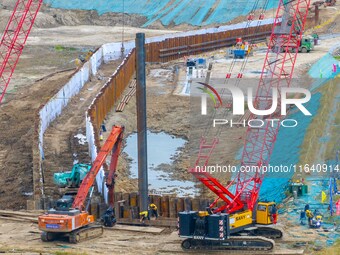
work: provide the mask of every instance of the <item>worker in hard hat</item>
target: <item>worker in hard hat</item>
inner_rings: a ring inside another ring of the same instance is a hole
[[[157,219],[158,218],[158,214],[157,207],[154,203],[151,203],[149,206],[153,216]]]
[[[304,211],[306,212],[307,219],[308,217],[308,222],[309,226],[312,226],[312,220],[314,216],[311,210],[307,209],[309,210]]]
[[[277,224],[277,214],[278,210],[277,209],[276,204],[273,204],[272,208],[271,209],[271,214],[273,222],[273,224]]]
[[[322,221],[322,215],[318,215],[315,217],[317,221]]]
[[[322,216],[320,215],[316,215],[316,216],[312,218],[310,226],[312,228],[320,228],[322,224]]]
[[[147,219],[150,220],[149,216],[149,212],[147,211],[143,211],[139,213],[140,217],[140,222],[144,224],[145,224],[145,220]]]
[[[309,204],[306,204],[304,210],[306,211],[310,209],[310,208]]]

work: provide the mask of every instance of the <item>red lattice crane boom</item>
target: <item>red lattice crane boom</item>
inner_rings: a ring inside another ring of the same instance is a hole
[[[23,49],[31,30],[43,1],[44,0],[17,0],[12,14],[2,36],[0,44],[0,59],[1,63],[0,70],[0,103],[2,102],[16,66],[22,53]]]
[[[255,108],[259,110],[265,110],[270,108],[272,104],[272,88],[278,88],[289,87],[291,83],[295,64],[307,17],[311,0],[280,0],[273,26],[272,32],[254,103]],[[211,143],[207,143],[205,139],[202,139],[200,147],[199,154],[194,168],[189,171],[207,187],[217,195],[218,197],[210,207],[214,207],[220,198],[225,203],[214,211],[219,212],[224,210],[230,213],[243,209],[253,209],[257,201],[264,176],[263,172],[239,171],[235,179],[226,187],[208,173],[196,170],[197,165],[199,170],[208,165],[209,159],[218,142],[216,137]],[[250,167],[254,166],[259,168],[268,165],[276,139],[281,122],[277,121],[273,124],[268,120],[274,118],[281,120],[281,116],[276,112],[269,116],[258,116],[252,115],[249,119],[261,119],[264,123],[263,127],[259,128],[248,127],[241,162],[241,166],[246,167]],[[236,183],[236,189],[235,193],[231,192],[231,186]]]

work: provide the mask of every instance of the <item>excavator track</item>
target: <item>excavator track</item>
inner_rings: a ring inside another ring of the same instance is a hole
[[[227,239],[222,241],[214,240],[198,239],[194,239],[190,238],[183,241],[181,245],[183,250],[193,252],[200,250],[208,250],[212,251],[229,250],[264,251],[268,251],[273,249],[276,243],[272,240],[264,237],[256,236],[232,236]]]
[[[69,242],[72,243],[76,243],[91,239],[98,237],[102,235],[104,231],[102,226],[88,226],[76,230],[70,233],[69,236]]]
[[[51,232],[47,232],[43,231],[41,234],[41,240],[44,242],[50,242],[55,240],[56,238],[56,234]]]

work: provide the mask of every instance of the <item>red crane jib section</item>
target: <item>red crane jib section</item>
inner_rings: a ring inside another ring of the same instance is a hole
[[[7,25],[2,36],[0,44],[0,60],[1,64],[0,69],[0,104],[4,97],[12,76],[23,50],[25,44],[29,35],[37,15],[42,4],[43,0],[17,0],[14,9]]]
[[[209,145],[203,137],[200,146],[199,154],[194,168],[189,171],[208,188],[219,197],[209,207],[214,208],[217,204],[218,200],[222,200],[224,205],[217,207],[214,212],[225,211],[231,213],[243,209],[248,209],[253,210],[257,202],[261,185],[264,177],[264,173],[260,171],[262,166],[268,165],[273,149],[279,129],[280,124],[279,120],[274,126],[269,119],[283,119],[278,111],[269,116],[255,116],[253,113],[249,119],[261,119],[266,124],[260,128],[248,127],[241,160],[241,166],[246,167],[256,167],[259,171],[239,171],[233,180],[226,186],[222,185],[219,181],[206,172],[199,170],[207,166],[211,155],[218,142],[217,137]],[[255,108],[259,110],[271,109],[272,99],[272,88],[278,88],[289,87],[291,84],[295,64],[310,5],[311,0],[280,0],[274,21],[271,35],[254,103]],[[233,185],[234,193],[230,191]],[[279,105],[276,109],[281,109]]]
[[[111,191],[113,190],[115,173],[116,168],[119,154],[120,154],[120,150],[123,137],[124,127],[117,126],[113,126],[112,130],[110,134],[104,144],[101,148],[96,158],[93,163],[91,168],[83,180],[80,186],[76,197],[73,203],[72,208],[83,210],[84,208],[84,203],[87,197],[88,193],[90,189],[93,185],[97,175],[100,169],[103,165],[109,153],[112,152],[109,176],[107,179],[107,185],[111,187]],[[113,197],[109,197],[113,202]]]

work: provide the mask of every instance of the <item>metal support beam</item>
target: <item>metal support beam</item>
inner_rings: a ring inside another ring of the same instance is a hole
[[[146,88],[145,55],[145,33],[136,33],[136,77],[137,81],[136,92],[137,122],[138,142],[138,177],[139,195],[139,200],[140,211],[146,211],[148,208],[148,175],[147,152],[147,138],[146,105]]]
[[[315,8],[315,26],[319,25],[319,19],[320,13],[319,6],[316,5]]]

